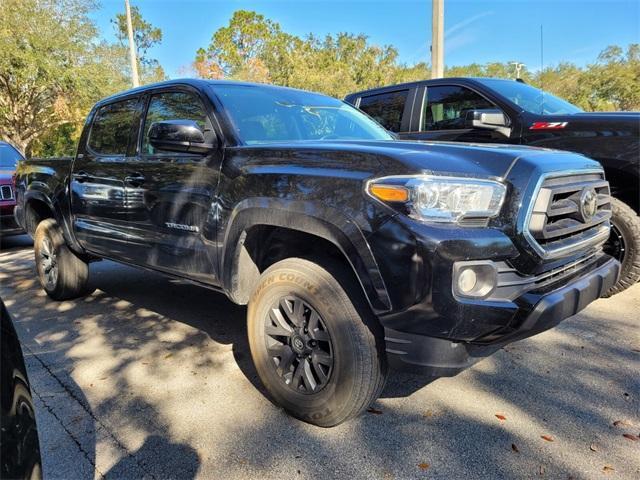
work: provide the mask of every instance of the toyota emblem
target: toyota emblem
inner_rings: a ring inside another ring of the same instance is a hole
[[[597,194],[593,188],[585,188],[582,192],[580,198],[580,203],[579,207],[582,218],[585,223],[589,222],[594,217],[597,212]]]

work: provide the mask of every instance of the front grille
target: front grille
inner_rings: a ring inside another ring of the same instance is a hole
[[[1,186],[0,187],[0,200],[11,200],[14,198],[13,195],[13,190],[11,186],[9,185],[3,185]]]
[[[544,177],[534,197],[534,203],[528,219],[526,235],[533,248],[544,258],[556,258],[572,254],[578,250],[603,243],[609,236],[609,220],[611,216],[611,210],[609,186],[602,171],[590,171],[583,173],[562,173]]]

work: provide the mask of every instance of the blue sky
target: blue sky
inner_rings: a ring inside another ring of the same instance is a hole
[[[625,45],[640,42],[640,0],[445,0],[445,62],[448,66],[499,61],[519,60],[535,71],[540,65],[540,24],[544,29],[544,63],[549,66],[564,60],[582,65],[593,61],[601,50],[611,44]],[[431,1],[397,0],[393,1],[281,0],[248,1],[234,0],[131,0],[132,4],[138,6],[146,19],[163,30],[163,43],[152,51],[153,57],[158,59],[171,77],[182,76],[181,69],[191,63],[198,48],[209,46],[213,31],[227,24],[233,12],[238,9],[254,10],[279,23],[286,32],[302,36],[308,33],[319,35],[344,31],[369,35],[371,43],[393,45],[399,50],[401,62],[412,63],[428,59],[431,34]],[[124,0],[102,0],[100,9],[93,15],[105,39],[114,40],[113,27],[108,20],[124,9]]]

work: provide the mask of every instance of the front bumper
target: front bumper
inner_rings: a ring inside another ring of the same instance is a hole
[[[4,236],[15,235],[24,233],[24,230],[17,223],[13,214],[2,214],[0,217],[0,236]]]
[[[528,292],[516,300],[517,308],[509,325],[473,341],[464,342],[400,331],[385,326],[385,339],[388,361],[392,367],[437,376],[451,376],[472,365],[510,342],[529,337],[553,327],[563,320],[576,314],[593,301],[599,298],[616,282],[620,272],[620,263],[612,258],[602,255],[598,260],[559,287],[548,286],[542,289]],[[484,307],[487,315],[495,314],[497,305],[489,303]],[[468,319],[473,322],[473,316]]]

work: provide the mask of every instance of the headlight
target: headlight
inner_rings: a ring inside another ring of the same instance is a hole
[[[452,223],[471,218],[487,219],[497,215],[504,200],[506,189],[505,185],[497,181],[490,180],[420,175],[418,176],[406,176],[386,177],[372,180],[367,183],[367,192],[375,198],[393,206],[404,205],[410,216],[419,220],[430,222]]]

